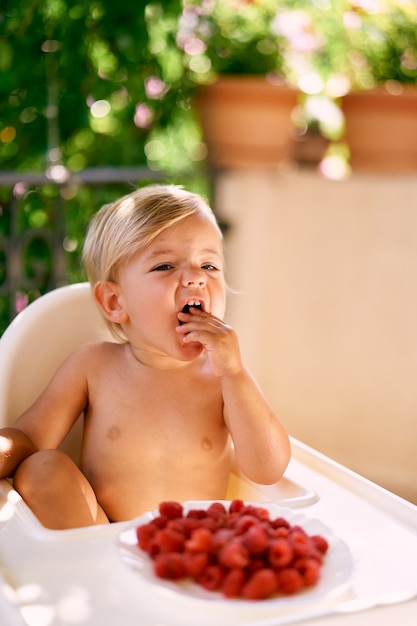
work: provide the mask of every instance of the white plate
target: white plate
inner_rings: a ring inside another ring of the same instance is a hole
[[[207,591],[199,585],[187,579],[175,582],[157,577],[153,569],[153,562],[146,552],[140,549],[137,544],[136,527],[145,524],[159,515],[159,510],[149,512],[140,517],[135,519],[135,526],[122,532],[119,536],[117,546],[121,560],[140,575],[142,581],[151,584],[156,591],[163,591],[165,598],[167,593],[199,602],[208,602],[229,607],[234,606],[261,604],[266,605],[270,608],[288,608],[320,602],[332,600],[345,592],[349,586],[353,571],[353,560],[349,548],[342,540],[338,539],[328,527],[319,520],[308,518],[302,514],[272,503],[253,503],[257,506],[261,506],[270,512],[271,518],[284,517],[291,525],[298,524],[310,535],[319,534],[326,538],[330,545],[323,562],[320,579],[316,585],[305,589],[293,595],[279,596],[256,602],[242,599],[228,599],[219,592]],[[190,501],[183,504],[185,514],[191,509],[206,509],[213,501]],[[222,502],[228,508],[230,501]]]

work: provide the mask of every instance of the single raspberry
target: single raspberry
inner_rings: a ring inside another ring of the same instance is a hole
[[[166,528],[174,531],[179,532],[185,535],[187,535],[187,527],[185,522],[186,522],[185,518],[173,518],[175,519],[170,519],[167,521]]]
[[[152,519],[149,523],[149,524],[157,529],[161,529],[166,527],[169,520],[168,519],[165,515],[159,515]]]
[[[302,577],[305,586],[312,586],[316,584],[319,578],[320,574],[320,568],[319,564],[315,560],[307,558],[302,558],[297,560],[294,564],[294,568],[299,571]]]
[[[236,499],[232,501],[229,507],[229,513],[239,513],[242,509],[244,507],[244,503],[243,500],[237,499]]]
[[[183,507],[180,503],[173,501],[165,501],[160,503],[159,510],[160,514],[168,518],[168,519],[172,519],[182,517],[183,513]]]
[[[198,553],[184,552],[184,562],[188,575],[195,579],[206,569],[209,563],[209,555],[206,553]]]
[[[238,568],[234,568],[229,570],[224,577],[221,587],[221,590],[224,596],[229,598],[238,597],[241,595],[241,591],[246,579],[245,572],[243,569]]]
[[[274,528],[272,530],[272,534],[271,532],[272,537],[277,538],[288,538],[290,533],[289,529],[285,527],[281,526],[282,527]]]
[[[304,558],[309,558],[315,560],[320,566],[323,562],[324,557],[323,553],[319,551],[316,547],[312,547],[309,551]]]
[[[260,524],[255,524],[249,528],[242,536],[242,540],[243,544],[247,547],[251,555],[257,555],[261,554],[265,551],[268,546],[269,541],[269,537],[267,532],[264,527]]]
[[[237,532],[244,533],[249,528],[257,523],[257,519],[251,514],[246,513],[239,516],[236,520],[234,526]]]
[[[227,511],[224,505],[220,502],[214,502],[208,507],[207,512],[207,516],[212,517],[215,519],[224,519],[227,515]]]
[[[258,600],[268,598],[277,591],[278,582],[275,574],[271,569],[265,568],[257,571],[253,574],[249,580],[243,587],[241,593],[242,597],[249,600]]]
[[[196,582],[205,588],[205,589],[213,591],[218,590],[221,586],[223,581],[224,575],[222,568],[218,565],[208,565],[200,574],[196,576]]]
[[[213,540],[213,552],[217,552],[232,539],[235,535],[235,531],[233,529],[225,527],[227,528],[220,528],[215,531],[212,536]]]
[[[157,576],[161,578],[173,580],[177,580],[185,576],[187,572],[184,558],[182,554],[178,553],[160,553],[155,557],[154,564],[154,570]]]
[[[149,556],[153,559],[161,552],[161,548],[159,542],[155,539],[155,535],[150,541],[148,545],[147,551]]]
[[[172,520],[168,523],[175,525],[172,527],[177,528],[178,523],[178,530],[181,526],[186,537],[189,538],[194,530],[201,527],[200,520],[193,518],[184,517],[180,519]]]
[[[200,527],[192,531],[190,538],[185,543],[185,550],[188,552],[211,552],[213,545],[213,536],[212,532],[208,529],[204,527]]]
[[[149,547],[151,540],[153,539],[157,529],[149,524],[144,524],[136,528],[136,534],[138,542],[139,547],[143,550],[147,551]]]
[[[278,590],[285,594],[293,594],[299,591],[303,586],[303,581],[302,576],[299,571],[293,568],[288,568],[280,570],[276,573],[278,584]]]
[[[328,541],[322,536],[320,535],[314,535],[310,537],[315,546],[322,554],[326,553],[329,547]]]
[[[223,566],[229,568],[244,568],[250,563],[250,557],[248,549],[237,539],[232,539],[229,543],[225,544],[221,549],[218,556],[219,563]]]
[[[262,521],[269,522],[270,522],[270,516],[269,512],[266,508],[259,506],[257,506],[253,508],[252,515],[256,518]]]
[[[278,518],[272,520],[271,523],[272,527],[275,528],[285,528],[289,529],[290,528],[290,524],[289,523],[286,519],[282,517],[278,517]]]
[[[303,531],[297,528],[291,531],[289,536],[289,540],[293,548],[294,555],[300,557],[306,556],[313,546],[313,543],[308,535]]]
[[[270,564],[274,568],[284,568],[288,566],[293,559],[294,555],[293,547],[287,539],[279,538],[270,541],[268,551],[268,556]]]
[[[160,552],[179,552],[183,551],[185,538],[183,534],[177,531],[167,528],[165,528],[156,532],[154,536],[154,542],[159,546]]]

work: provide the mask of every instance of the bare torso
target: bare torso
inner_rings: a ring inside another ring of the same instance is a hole
[[[132,518],[147,510],[155,508],[161,500],[220,499],[225,496],[230,468],[230,439],[223,418],[223,402],[218,381],[209,374],[203,357],[194,362],[172,370],[147,367],[136,361],[126,345],[104,344],[99,349],[100,368],[94,367],[88,373],[89,404],[85,416],[85,426],[81,460],[81,469],[91,484],[102,507],[110,519],[115,521]]]

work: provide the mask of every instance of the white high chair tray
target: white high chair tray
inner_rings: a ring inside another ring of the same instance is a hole
[[[315,594],[308,601],[281,602],[256,602],[243,604],[201,600],[177,593],[141,576],[120,557],[120,542],[137,524],[139,518],[130,522],[68,531],[50,531],[41,526],[13,490],[4,490],[0,497],[0,623],[9,626],[56,626],[80,624],[84,626],[212,626],[276,626],[308,622],[309,626],[323,626],[323,616],[327,626],[363,626],[365,609],[367,626],[383,626],[397,622],[405,626],[414,624],[417,613],[417,507],[380,488],[297,441],[293,441],[293,456],[286,475],[288,490],[293,480],[299,498],[282,498],[285,506],[297,507],[294,515],[317,520],[348,548],[349,563],[341,562],[337,567],[348,568],[344,587],[334,594]]]

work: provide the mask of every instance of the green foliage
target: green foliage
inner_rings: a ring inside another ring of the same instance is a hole
[[[176,40],[179,48],[184,52],[183,62],[192,77],[198,82],[203,82],[217,74],[265,74],[272,72],[283,74],[285,63],[287,40],[274,25],[279,13],[295,3],[287,1],[261,0],[250,2],[243,0],[232,0],[226,3],[224,0],[196,1],[183,2],[185,6],[179,22]]]
[[[417,84],[417,3],[413,0],[387,0],[381,1],[377,11],[369,11],[357,9],[346,29],[347,40],[345,44],[347,55],[357,73],[357,79],[352,81],[353,86],[365,89],[389,81],[396,81],[400,83],[412,83]]]
[[[160,169],[164,170],[166,180],[203,190],[206,186],[201,176],[201,163],[204,157],[199,133],[180,84],[182,68],[172,57],[157,57],[151,49],[146,18],[149,2],[124,0],[2,0],[0,7],[0,169],[4,172],[35,172],[51,174],[57,165],[65,175],[96,167],[148,166],[161,178]],[[131,186],[123,184],[82,185],[78,184],[60,185],[20,185],[14,189],[0,186],[0,289],[5,292],[8,246],[13,228],[21,238],[21,285],[17,285],[23,301],[30,300],[51,287],[51,276],[56,272],[51,255],[50,243],[60,246],[65,255],[66,272],[63,281],[72,282],[86,278],[80,264],[80,252],[88,219],[100,206],[131,190]],[[9,312],[15,309],[14,293],[0,297],[0,333],[8,322]],[[182,7],[181,0],[164,0],[164,11],[174,22]],[[57,223],[58,205],[63,205],[62,224]],[[19,224],[11,224],[12,202]]]
[[[146,163],[145,146],[153,127],[167,125],[178,96],[172,91],[162,100],[159,94],[149,94],[146,82],[162,73],[157,61],[150,51],[145,16],[146,3],[133,3],[129,0],[98,0],[86,3],[67,0],[6,0],[0,11],[1,30],[0,49],[2,80],[0,84],[0,131],[6,141],[1,141],[0,166],[3,170],[43,170],[52,162],[61,161],[72,171],[99,165],[124,165]],[[148,113],[146,120],[135,115],[139,106],[145,107]],[[166,4],[179,11],[180,0]]]

